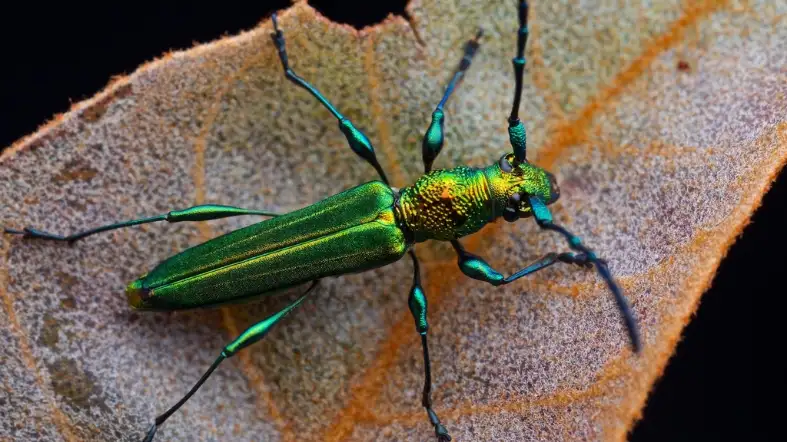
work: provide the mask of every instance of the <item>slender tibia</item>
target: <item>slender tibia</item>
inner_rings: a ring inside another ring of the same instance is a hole
[[[428,348],[427,331],[428,331],[427,310],[427,299],[421,285],[420,276],[420,268],[418,260],[412,248],[409,253],[413,261],[414,271],[413,283],[408,300],[408,304],[415,321],[416,329],[420,335],[423,349],[425,377],[422,399],[422,404],[426,411],[431,424],[434,428],[437,439],[441,442],[446,442],[452,440],[446,428],[442,424],[432,408],[431,391],[431,367]]]
[[[493,268],[482,258],[466,251],[462,245],[456,240],[451,242],[457,253],[460,270],[466,275],[472,278],[486,282],[496,286],[504,285],[548,267],[558,262],[573,264],[585,267],[592,266],[586,254],[562,253],[549,253],[533,263],[511,275],[512,276],[505,277]]]
[[[526,61],[524,53],[528,35],[527,19],[528,17],[528,6],[526,0],[521,0],[519,8],[519,26],[517,37],[517,50],[516,57],[512,59],[515,75],[515,87],[514,100],[509,118],[509,133],[510,141],[514,151],[515,157],[518,162],[524,161],[526,157],[526,131],[518,116],[522,93],[524,68]]]
[[[307,290],[296,300],[283,309],[260,322],[251,326],[223,349],[219,356],[186,395],[181,398],[178,402],[165,412],[155,418],[154,424],[152,424],[142,442],[151,442],[156,434],[158,428],[192,396],[203,384],[210,376],[217,367],[226,359],[232,356],[242,349],[262,339],[272,328],[301,303],[317,284],[319,280],[313,282]]]
[[[443,147],[444,141],[444,116],[443,107],[464,75],[465,71],[469,68],[473,58],[479,46],[479,40],[483,34],[482,30],[479,30],[475,38],[466,43],[463,56],[451,80],[448,85],[442,98],[432,114],[431,122],[425,134],[422,144],[422,154],[424,165],[425,173],[429,172],[435,159]]]
[[[72,243],[78,240],[94,234],[116,229],[160,221],[165,221],[172,223],[187,221],[204,221],[244,215],[255,215],[275,217],[281,215],[268,211],[254,210],[228,206],[207,204],[195,206],[182,210],[171,211],[166,214],[120,222],[82,231],[68,236],[63,236],[29,228],[21,230],[4,228],[4,233],[21,235],[25,238],[35,238],[67,242]]]
[[[275,32],[271,36],[277,48],[278,52],[286,77],[298,86],[304,88],[322,104],[339,122],[339,128],[345,136],[352,150],[359,156],[375,168],[384,183],[388,184],[388,180],[376,157],[373,145],[366,135],[355,127],[351,121],[343,116],[315,87],[299,76],[290,68],[288,58],[286,51],[286,44],[283,32],[279,28],[277,15],[273,13],[272,18]]]

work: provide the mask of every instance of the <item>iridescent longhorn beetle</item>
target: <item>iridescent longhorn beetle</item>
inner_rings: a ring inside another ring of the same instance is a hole
[[[336,119],[352,150],[376,170],[381,179],[360,185],[298,210],[284,214],[219,205],[201,205],[156,216],[104,225],[65,237],[29,228],[21,230],[4,229],[5,233],[72,243],[95,233],[152,222],[202,221],[242,215],[262,215],[270,218],[202,243],[169,258],[126,287],[128,301],[135,310],[171,311],[219,305],[269,295],[309,282],[306,292],[285,308],[248,329],[221,350],[220,355],[186,395],[154,421],[143,440],[152,441],[158,428],[199,389],[221,362],[264,337],[271,328],[302,303],[321,278],[369,270],[390,264],[409,254],[415,271],[408,301],[423,348],[425,375],[422,403],[439,442],[452,440],[432,407],[430,362],[427,339],[427,298],[420,281],[419,262],[411,246],[427,240],[450,241],[457,254],[459,268],[467,276],[499,287],[559,262],[595,268],[610,289],[621,312],[634,350],[640,352],[638,328],[625,298],[609,272],[607,264],[573,234],[553,221],[548,206],[556,201],[560,195],[555,176],[526,160],[526,130],[518,117],[525,63],[524,52],[528,35],[528,5],[520,1],[516,57],[512,59],[516,82],[508,129],[512,150],[491,165],[481,169],[461,166],[445,170],[430,170],[444,143],[444,105],[464,75],[478,49],[482,31],[466,44],[463,57],[433,114],[421,146],[425,172],[413,185],[394,191],[378,161],[371,141],[333,106],[326,97],[289,67],[284,35],[274,13],[272,17],[274,32],[271,36],[278,53],[286,78],[313,95]],[[509,222],[532,216],[540,228],[560,233],[574,252],[550,253],[506,278],[483,259],[466,251],[458,241],[500,217]]]

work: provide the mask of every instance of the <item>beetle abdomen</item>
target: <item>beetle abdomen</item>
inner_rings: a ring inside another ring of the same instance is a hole
[[[148,274],[129,285],[127,289],[130,304],[137,309],[170,310],[216,305],[283,289],[323,277],[367,270],[394,262],[403,256],[409,244],[394,218],[394,192],[382,182],[373,181],[345,191],[302,209],[231,232],[186,250],[164,261]]]
[[[432,239],[439,240],[451,240],[476,232],[493,219],[493,207],[489,189],[483,171],[465,166],[461,166],[453,169],[433,171],[423,176],[411,186],[402,189],[397,207],[402,222],[414,235],[416,242]]]

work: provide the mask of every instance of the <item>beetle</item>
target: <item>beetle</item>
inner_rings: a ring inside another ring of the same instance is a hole
[[[72,243],[88,236],[110,230],[161,221],[171,222],[202,221],[245,215],[261,215],[269,218],[217,237],[183,251],[163,261],[126,287],[128,302],[135,310],[170,311],[212,307],[267,296],[311,282],[303,294],[283,309],[252,326],[223,348],[218,357],[191,389],[179,401],[155,419],[142,440],[152,441],[159,427],[193,395],[224,360],[263,338],[274,326],[299,306],[321,279],[387,266],[409,255],[414,269],[408,304],[421,339],[424,361],[424,381],[422,404],[439,442],[452,439],[431,405],[431,370],[428,346],[427,298],[421,284],[419,262],[412,246],[428,240],[449,241],[458,255],[458,266],[465,275],[495,286],[505,285],[559,262],[596,269],[611,291],[622,315],[634,352],[641,350],[638,328],[627,301],[609,271],[606,261],[598,257],[580,238],[553,220],[548,207],[561,196],[556,176],[526,160],[526,130],[518,115],[521,100],[525,62],[524,53],[528,35],[528,6],[525,0],[519,1],[516,57],[512,58],[515,78],[514,101],[507,121],[511,150],[484,169],[465,166],[432,170],[432,165],[444,145],[444,106],[460,82],[480,46],[481,31],[464,46],[464,54],[432,115],[422,142],[423,175],[411,185],[397,190],[391,187],[370,140],[319,91],[290,68],[284,36],[275,13],[272,17],[274,31],[271,36],[287,79],[306,90],[334,116],[351,149],[376,170],[380,178],[357,186],[300,209],[283,214],[223,205],[206,204],[151,217],[120,222],[62,236],[32,228],[4,229],[5,234]],[[573,252],[549,253],[506,278],[483,259],[466,251],[458,241],[501,217],[508,222],[532,217],[540,228],[559,233]]]

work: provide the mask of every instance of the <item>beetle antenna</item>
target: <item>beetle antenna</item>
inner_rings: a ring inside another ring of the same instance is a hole
[[[525,0],[521,0],[519,7],[519,27],[517,35],[517,48],[516,57],[512,59],[515,75],[515,86],[514,101],[512,107],[511,113],[508,119],[509,127],[509,134],[517,164],[526,161],[526,132],[524,126],[518,116],[522,93],[524,69],[526,61],[524,55],[525,47],[527,42],[528,34],[527,20],[528,16],[528,5]]]
[[[564,236],[567,240],[571,248],[584,254],[587,260],[593,263],[599,274],[605,281],[615,299],[618,308],[624,320],[634,352],[639,353],[641,349],[641,345],[640,336],[637,325],[629,305],[621,290],[612,277],[607,266],[606,261],[597,257],[594,252],[582,244],[580,239],[565,228],[550,221],[548,222],[539,222],[540,227],[557,232]]]

